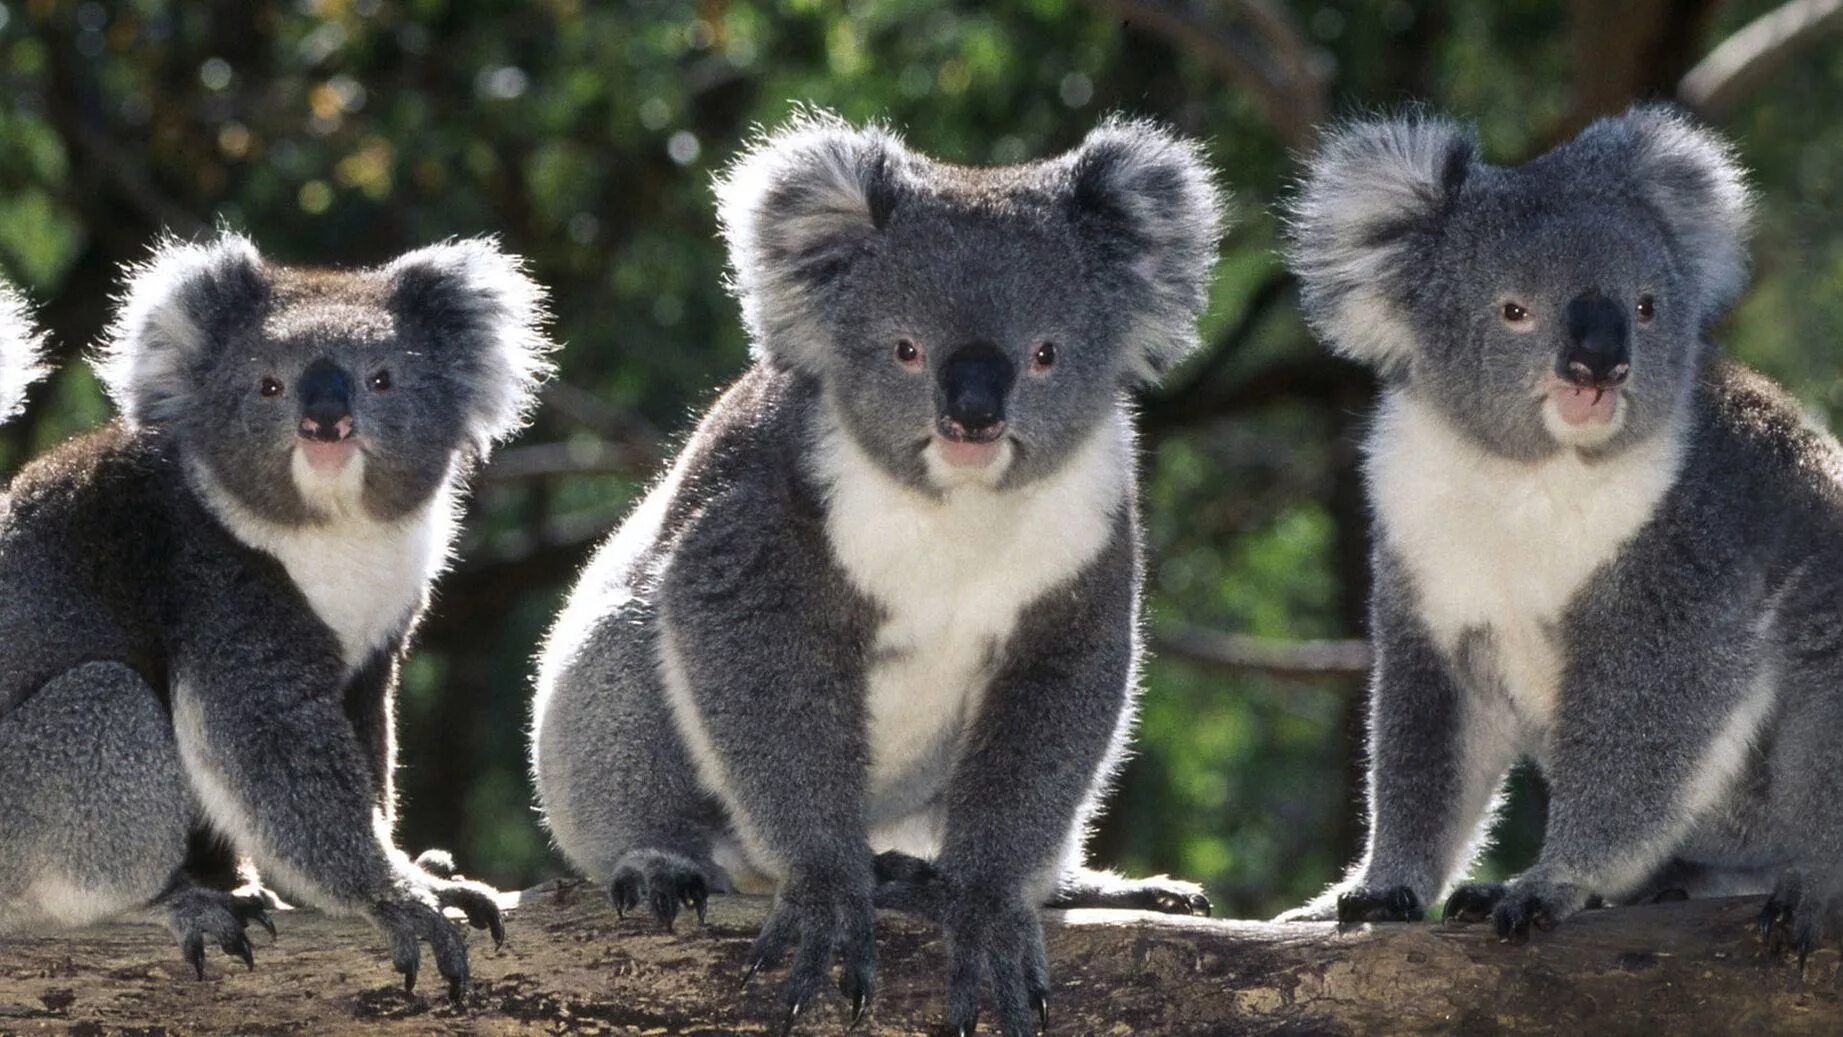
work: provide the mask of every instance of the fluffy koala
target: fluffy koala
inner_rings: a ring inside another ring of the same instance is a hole
[[[413,862],[394,846],[392,701],[399,658],[449,551],[468,467],[519,424],[545,362],[541,291],[489,240],[459,241],[412,252],[379,269],[350,272],[299,269],[268,262],[246,238],[224,233],[203,244],[164,243],[133,271],[98,369],[123,419],[44,456],[19,473],[0,518],[0,832],[0,930],[74,926],[147,908],[167,923],[202,979],[207,943],[250,962],[247,923],[270,924],[261,887],[232,892],[236,858],[247,858],[289,893],[322,908],[363,914],[388,936],[393,962],[413,986],[424,940],[455,998],[468,980],[466,944],[441,909],[459,907],[475,925],[503,933],[492,889],[452,879],[443,854]]]
[[[1411,920],[1467,871],[1512,762],[1532,759],[1551,790],[1546,840],[1536,865],[1509,884],[1461,884],[1444,904],[1449,919],[1486,920],[1513,941],[1566,918],[1596,898],[1624,902],[1668,894],[1773,890],[1762,924],[1803,951],[1837,935],[1843,904],[1843,777],[1833,763],[1843,721],[1835,690],[1843,683],[1843,454],[1777,386],[1725,359],[1704,333],[1742,291],[1750,196],[1729,146],[1669,107],[1638,107],[1517,168],[1481,163],[1467,131],[1430,117],[1356,123],[1331,132],[1292,209],[1292,259],[1309,319],[1334,349],[1377,368],[1385,387],[1367,451],[1375,531],[1368,849],[1343,881],[1289,918]]]
[[[0,422],[14,415],[23,404],[27,388],[46,373],[40,354],[41,339],[32,322],[25,300],[4,282],[0,280]]]
[[[1196,147],[1144,123],[1111,121],[1058,159],[1002,169],[959,168],[916,154],[890,133],[811,114],[758,141],[717,183],[720,215],[757,362],[711,409],[669,472],[592,561],[546,643],[535,704],[532,767],[555,843],[625,909],[644,903],[668,926],[684,902],[702,911],[707,890],[779,889],[749,972],[798,949],[786,992],[787,1026],[816,999],[835,956],[843,954],[842,990],[861,1013],[874,984],[873,902],[926,911],[943,922],[951,947],[950,1024],[973,1029],[985,977],[1007,1032],[1030,1033],[1048,1001],[1038,907],[1096,904],[1206,912],[1198,887],[1166,879],[1129,880],[1082,867],[1082,837],[1131,728],[1137,669],[1139,553],[1128,389],[1157,375],[1191,348],[1218,235],[1220,200]]]

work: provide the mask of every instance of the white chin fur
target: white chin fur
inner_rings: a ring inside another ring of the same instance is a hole
[[[304,450],[297,446],[292,450],[291,473],[294,484],[306,506],[324,518],[363,517],[363,494],[366,458],[362,451],[355,449],[346,464],[334,471],[319,470],[309,461]]]
[[[1015,460],[1015,444],[1008,438],[1000,441],[997,452],[991,462],[982,466],[962,466],[949,463],[941,453],[940,439],[931,439],[923,454],[929,482],[939,490],[971,485],[996,487],[1002,480]]]
[[[1615,397],[1613,414],[1610,420],[1602,424],[1573,425],[1564,420],[1553,398],[1544,398],[1542,406],[1542,418],[1545,428],[1556,441],[1565,447],[1576,448],[1589,448],[1601,445],[1611,440],[1623,429],[1629,410],[1629,402],[1622,392]]]

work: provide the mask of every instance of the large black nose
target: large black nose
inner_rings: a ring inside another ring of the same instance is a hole
[[[939,425],[942,435],[954,440],[988,441],[995,439],[1004,432],[1006,398],[1015,378],[1015,366],[997,347],[987,342],[975,342],[961,347],[952,353],[940,369],[939,384],[943,396],[942,415]]]
[[[1566,381],[1584,388],[1602,389],[1615,387],[1625,382],[1630,370],[1630,352],[1629,331],[1625,311],[1616,302],[1597,293],[1586,293],[1572,300],[1566,308],[1565,316],[1568,344],[1558,362],[1557,374]]]
[[[326,359],[319,359],[309,365],[297,383],[297,398],[300,402],[301,416],[298,432],[302,438],[324,442],[336,442],[351,436],[353,429],[352,408],[352,383],[345,371],[336,364]]]

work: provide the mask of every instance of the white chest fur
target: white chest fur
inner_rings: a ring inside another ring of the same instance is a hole
[[[337,635],[347,667],[354,669],[401,635],[423,601],[430,585],[446,565],[456,525],[454,494],[445,487],[427,504],[402,519],[381,522],[355,508],[343,509],[320,524],[295,526],[275,523],[252,514],[203,474],[194,473],[215,513],[238,540],[277,559],[320,619]]]
[[[1115,413],[1054,476],[1002,493],[979,485],[963,485],[938,498],[919,493],[892,479],[835,427],[819,465],[819,476],[829,488],[827,530],[834,553],[854,586],[883,610],[868,689],[873,801],[906,779],[977,712],[994,664],[1024,609],[1046,592],[1076,575],[1107,543],[1129,489],[1131,436],[1124,413]]]
[[[1682,459],[1679,438],[1666,432],[1604,461],[1589,462],[1570,449],[1540,463],[1523,463],[1493,456],[1465,438],[1428,404],[1394,392],[1383,403],[1370,445],[1369,482],[1384,542],[1404,564],[1413,583],[1424,622],[1442,649],[1452,653],[1465,631],[1489,630],[1504,689],[1522,719],[1542,728],[1552,716],[1564,658],[1554,627],[1581,588],[1647,521],[1678,475]]]

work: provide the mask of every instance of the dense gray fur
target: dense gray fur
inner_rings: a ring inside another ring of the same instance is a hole
[[[0,422],[12,417],[24,403],[27,388],[47,373],[41,357],[42,338],[35,329],[25,299],[4,282],[0,280]]]
[[[385,267],[348,273],[271,264],[248,240],[227,232],[200,244],[163,241],[146,264],[134,268],[98,368],[124,419],[54,450],[20,472],[0,513],[0,832],[0,931],[71,926],[148,909],[168,924],[202,978],[206,943],[249,961],[245,923],[267,923],[268,894],[252,882],[252,864],[294,899],[370,918],[388,937],[395,965],[413,982],[424,940],[455,997],[467,981],[466,945],[441,908],[460,907],[476,925],[501,930],[492,890],[412,861],[394,846],[392,702],[398,664],[447,552],[467,467],[517,427],[545,364],[540,291],[492,241],[458,241],[410,253]],[[345,441],[315,444],[307,437],[314,385],[344,414]],[[315,446],[340,460],[321,469],[303,460]]]
[[[949,1021],[970,1027],[988,980],[1007,1032],[1031,1032],[1048,986],[1036,908],[1049,901],[1206,910],[1196,886],[1164,879],[1134,881],[1082,868],[1082,837],[1129,732],[1136,681],[1139,553],[1126,390],[1178,359],[1191,344],[1216,241],[1220,203],[1197,149],[1148,124],[1112,121],[1067,156],[1003,170],[953,167],[909,151],[890,132],[812,115],[758,141],[718,182],[722,221],[758,362],[708,413],[668,474],[592,562],[545,646],[534,714],[533,767],[547,820],[563,852],[626,907],[647,903],[665,924],[712,889],[779,888],[754,966],[798,948],[787,995],[790,1014],[812,1004],[836,954],[844,957],[843,991],[861,1005],[872,989],[872,902],[934,912],[953,948]],[[1002,451],[983,467],[954,469],[938,457],[947,368],[972,350],[1008,371]],[[1052,367],[1031,366],[1048,340],[1059,348]]]
[[[1378,659],[1371,686],[1368,850],[1342,882],[1288,918],[1364,921],[1414,919],[1467,870],[1507,768],[1520,756],[1539,766],[1551,792],[1546,839],[1536,865],[1506,885],[1461,885],[1445,906],[1448,917],[1493,922],[1511,940],[1563,920],[1595,898],[1622,902],[1669,892],[1776,891],[1764,922],[1802,950],[1843,934],[1843,774],[1834,764],[1843,729],[1843,454],[1776,385],[1723,359],[1704,333],[1742,289],[1749,196],[1728,145],[1669,108],[1639,107],[1518,168],[1480,163],[1467,134],[1447,122],[1421,118],[1349,124],[1331,131],[1293,208],[1293,257],[1308,314],[1332,347],[1377,367],[1386,389],[1368,452],[1377,526],[1371,627]],[[1612,422],[1576,428],[1549,413],[1569,392],[1557,360],[1579,345],[1567,313],[1578,300],[1614,304],[1602,326],[1629,345],[1630,378],[1612,388]]]

